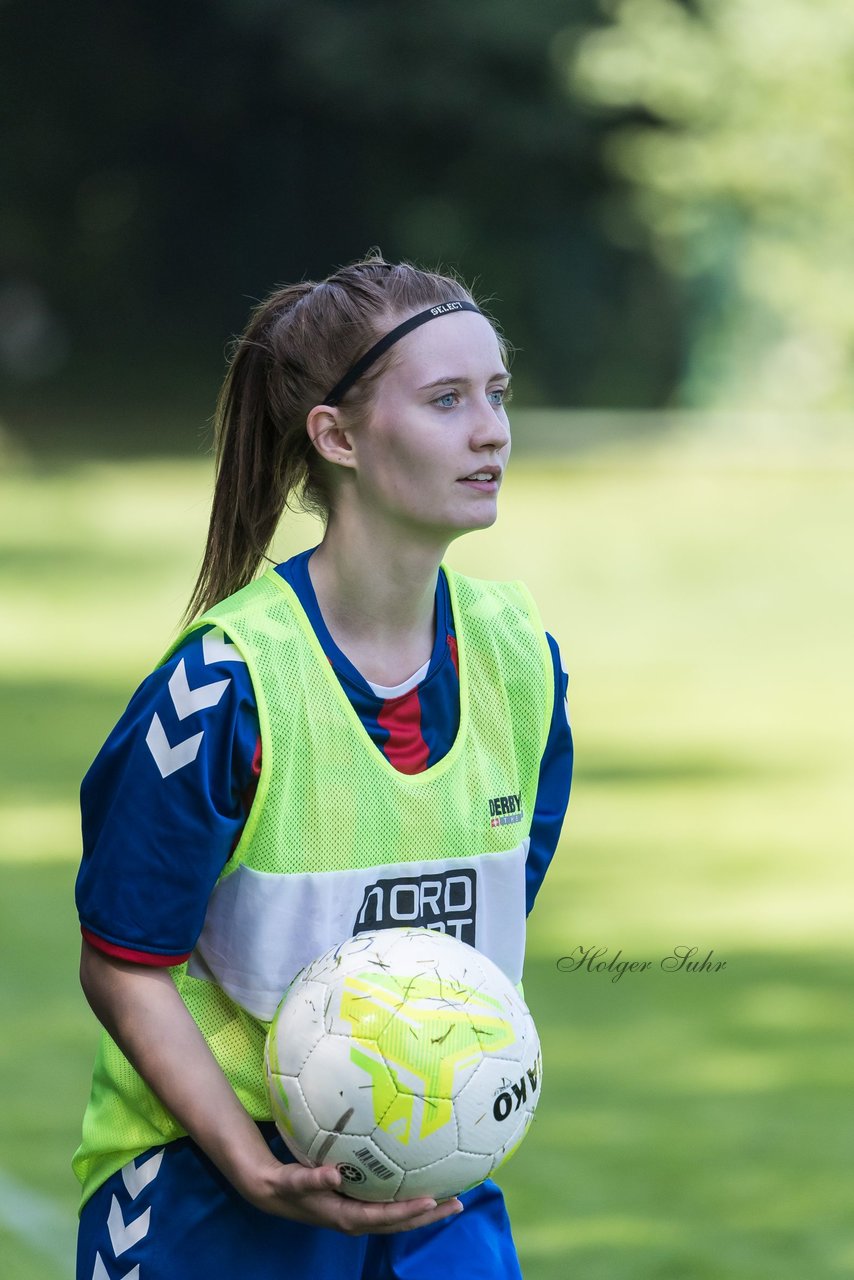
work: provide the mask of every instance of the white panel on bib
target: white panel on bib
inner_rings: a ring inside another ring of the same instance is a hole
[[[209,904],[204,926],[188,967],[189,976],[215,981],[233,1001],[261,1020],[269,1022],[295,974],[330,947],[359,932],[388,927],[426,927],[448,932],[475,946],[497,964],[515,984],[521,981],[525,940],[525,867],[529,838],[510,851],[473,857],[424,860],[320,873],[276,874],[259,872],[242,865],[216,886]]]

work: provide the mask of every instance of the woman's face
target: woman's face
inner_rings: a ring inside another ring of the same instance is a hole
[[[403,531],[434,534],[446,538],[493,524],[497,514],[497,496],[510,451],[510,430],[504,402],[510,380],[493,327],[484,317],[471,311],[436,317],[399,341],[392,366],[377,380],[366,422],[352,433],[356,496],[368,505],[374,517],[381,514]]]

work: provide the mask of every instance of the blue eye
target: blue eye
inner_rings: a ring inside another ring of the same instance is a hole
[[[445,408],[453,408],[458,400],[458,393],[450,391],[437,398],[434,402],[438,407]]]
[[[496,407],[503,405],[510,399],[510,389],[508,385],[507,387],[499,387],[495,388],[488,393],[488,397]]]

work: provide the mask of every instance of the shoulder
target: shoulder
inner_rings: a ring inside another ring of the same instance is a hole
[[[477,578],[462,574],[443,566],[451,595],[455,604],[468,615],[486,618],[496,618],[503,613],[509,616],[514,615],[520,619],[525,618],[542,630],[537,606],[527,586],[519,580],[497,580]]]
[[[114,784],[116,771],[123,775],[125,784],[131,775],[140,787],[187,770],[194,775],[206,765],[217,767],[232,753],[235,734],[251,738],[256,717],[254,688],[246,665],[235,646],[226,641],[220,629],[208,625],[197,628],[181,639],[164,661],[143,680],[107,739],[86,780],[98,777]]]
[[[215,621],[202,619],[179,638],[149,679],[160,679],[184,665],[185,669],[192,670],[209,681],[214,677],[221,680],[248,679],[245,660],[239,649]]]
[[[210,607],[190,627],[167,654],[168,659],[192,629],[204,626],[215,627],[220,639],[221,656],[232,653],[235,661],[246,661],[255,675],[255,665],[263,654],[284,644],[291,643],[308,629],[305,612],[292,585],[274,569],[269,570],[230,596]]]
[[[222,628],[212,623],[202,623],[183,635],[141,687],[162,698],[167,692],[177,718],[182,721],[195,714],[220,705],[220,701],[252,696],[252,682],[245,660],[238,647],[224,633]]]
[[[203,638],[206,633],[216,631],[221,642],[230,638],[234,631],[240,631],[244,624],[252,625],[253,618],[268,612],[272,603],[281,599],[287,593],[277,588],[284,586],[281,579],[274,580],[273,575],[266,573],[205,610],[203,614],[190,624],[171,646],[163,659],[164,663],[193,636],[200,633]]]
[[[525,584],[520,581],[498,581],[474,578],[445,569],[454,613],[466,634],[469,645],[497,648],[506,652],[511,665],[529,670],[532,665],[548,673],[552,667],[544,629],[537,605]]]

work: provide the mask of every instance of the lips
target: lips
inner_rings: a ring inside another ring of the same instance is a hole
[[[460,479],[463,481],[484,482],[490,482],[498,480],[501,475],[501,470],[497,467],[486,467],[478,470]]]

